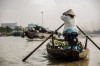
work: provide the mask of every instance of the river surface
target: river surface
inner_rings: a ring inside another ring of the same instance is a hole
[[[39,48],[31,57],[26,60],[26,62],[22,62],[21,60],[27,55],[42,42],[42,40],[36,39],[33,40],[35,41],[30,41],[26,39],[28,38],[15,37],[11,36],[9,37],[0,37],[0,66],[100,66],[100,50],[98,50],[89,40],[88,43],[88,47],[90,51],[88,57],[86,59],[72,62],[58,60],[48,59],[46,49],[46,43]],[[100,48],[100,36],[94,36],[96,37],[91,37],[92,41],[93,39],[94,41]],[[85,38],[80,37],[79,40],[84,43],[85,42]]]

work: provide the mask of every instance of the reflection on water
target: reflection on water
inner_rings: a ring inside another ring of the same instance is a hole
[[[21,60],[35,48],[39,45],[42,41],[38,39],[36,40],[35,38],[33,41],[29,41],[25,38],[17,37],[0,37],[0,66],[100,66],[100,51],[95,47],[94,46],[92,43],[88,41],[88,47],[90,50],[89,57],[86,59],[78,61],[72,62],[64,61],[60,60],[56,60],[48,58],[48,55],[46,49],[46,43],[33,54],[30,58],[26,60],[28,62],[22,62]],[[100,47],[100,41],[99,43],[100,37],[92,37],[92,38]],[[85,38],[80,38],[79,40],[83,42],[85,41]]]
[[[47,66],[58,66],[56,65],[63,66],[88,66],[89,62],[89,59],[88,58],[79,60],[80,61],[72,61],[60,59],[57,59],[49,58],[47,54],[45,54],[44,57],[47,58],[48,62],[47,61]]]
[[[64,61],[60,60],[56,60],[52,59],[53,60],[49,60],[48,65],[55,66],[55,65],[64,66],[88,66],[89,61],[88,60],[88,59],[81,60],[72,62]]]

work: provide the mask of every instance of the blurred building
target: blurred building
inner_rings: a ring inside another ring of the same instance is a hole
[[[17,25],[17,23],[1,23],[1,27],[6,28],[7,26],[11,28],[11,29],[15,29],[15,28]]]

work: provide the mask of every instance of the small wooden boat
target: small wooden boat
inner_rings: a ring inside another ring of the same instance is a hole
[[[25,34],[29,39],[38,38],[38,33],[34,30],[29,30],[25,32]]]
[[[46,46],[49,57],[54,58],[64,59],[69,60],[77,60],[86,58],[86,57],[88,54],[89,50],[81,47],[81,43],[79,41],[79,45],[77,42],[77,45],[71,46],[67,44],[69,43],[65,41],[55,40],[53,41],[55,42],[50,41]],[[52,44],[53,43],[55,44]]]
[[[21,35],[24,39],[25,36],[30,39],[39,38],[41,39],[46,38],[42,35],[40,35],[38,34],[40,33],[35,30],[26,30],[28,31],[23,31],[22,35]]]

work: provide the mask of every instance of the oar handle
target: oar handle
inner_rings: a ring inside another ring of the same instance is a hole
[[[63,23],[59,28],[54,31],[56,32],[65,24]]]
[[[86,36],[87,36],[80,28],[76,25],[77,28]]]
[[[77,26],[76,27],[88,38],[100,51],[100,48],[91,38],[87,35]]]

